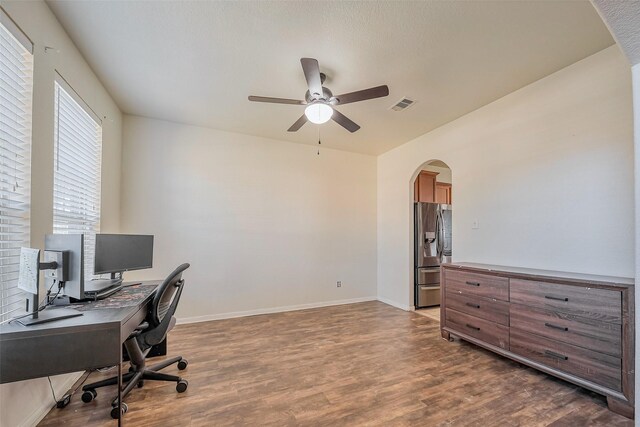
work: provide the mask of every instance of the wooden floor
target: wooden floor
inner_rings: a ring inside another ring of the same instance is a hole
[[[415,313],[424,316],[428,317],[439,322],[440,320],[440,306],[435,306],[437,307],[432,307],[415,310]]]
[[[176,392],[173,384],[147,382],[143,389],[134,389],[126,400],[129,410],[123,421],[130,426],[465,426],[631,426],[632,421],[609,411],[602,397],[460,341],[448,342],[441,339],[438,322],[427,317],[397,309],[379,302],[355,304],[178,326],[169,336],[169,353],[184,355],[191,364],[182,374],[189,382],[189,389],[181,395]],[[113,387],[100,390],[96,401],[84,405],[78,392],[67,409],[52,409],[40,426],[111,426],[116,423],[109,416],[109,402],[114,393]],[[101,375],[92,374],[89,381],[98,379]],[[166,372],[178,373],[176,366]]]

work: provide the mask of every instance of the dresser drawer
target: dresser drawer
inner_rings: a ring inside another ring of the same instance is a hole
[[[445,273],[445,284],[447,291],[454,291],[460,294],[486,297],[505,301],[509,301],[509,279],[495,276],[452,270],[448,269]]]
[[[447,308],[445,313],[446,319],[446,326],[450,328],[488,343],[507,350],[509,346],[509,328],[505,326],[463,313]]]
[[[509,303],[498,300],[465,295],[449,291],[446,295],[446,306],[455,310],[503,325],[509,326]]]
[[[609,323],[565,313],[561,313],[512,303],[510,307],[510,323],[511,327],[548,338],[621,358],[621,324]]]
[[[512,328],[510,332],[510,351],[514,353],[545,365],[617,391],[621,391],[621,359],[619,358],[534,335]]]
[[[523,280],[519,279],[510,279],[510,298],[512,302],[529,306],[547,309],[553,311],[571,314],[601,321],[620,324],[622,319],[621,307],[622,303],[621,292],[613,290],[594,288],[580,286],[562,285],[553,283]]]

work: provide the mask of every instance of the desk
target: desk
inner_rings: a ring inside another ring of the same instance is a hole
[[[131,287],[117,293],[104,300],[71,305],[84,315],[26,327],[16,322],[0,325],[0,383],[5,383],[117,365],[119,378],[118,391],[122,390],[122,345],[132,332],[145,318],[156,288],[160,285],[163,281],[146,281],[137,286],[153,286],[153,291],[140,293],[128,299],[122,298],[122,293]]]

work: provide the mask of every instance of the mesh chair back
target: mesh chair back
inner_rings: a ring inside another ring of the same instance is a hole
[[[174,298],[179,298],[181,293],[177,293],[183,286],[182,274],[191,264],[185,263],[175,269],[164,281],[157,290],[151,305],[149,316],[149,322],[152,328],[158,327],[162,323],[166,316],[172,317],[178,304],[172,304]]]

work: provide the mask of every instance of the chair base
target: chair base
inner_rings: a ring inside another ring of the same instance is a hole
[[[188,365],[188,361],[181,356],[177,356],[163,361],[148,368],[136,369],[135,365],[131,365],[133,370],[123,375],[123,383],[126,384],[122,392],[123,399],[135,386],[142,387],[145,380],[176,382],[176,390],[180,393],[186,391],[188,385],[187,381],[178,376],[166,374],[159,371],[169,366],[178,363],[178,370],[184,370]],[[82,398],[83,402],[87,403],[98,397],[95,389],[118,384],[118,377],[116,376],[110,378],[82,386],[83,393]],[[118,397],[116,396],[111,404],[115,409],[118,405]],[[117,410],[111,413],[113,417],[113,414],[119,415]]]

